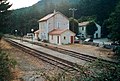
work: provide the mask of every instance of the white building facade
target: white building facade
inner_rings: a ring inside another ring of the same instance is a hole
[[[79,23],[79,34],[83,37],[87,38],[87,34],[86,29],[87,25],[91,22],[89,21],[85,22]],[[97,28],[97,31],[95,31],[93,38],[101,38],[101,26],[94,22]]]
[[[39,21],[39,30],[41,30],[41,32],[39,34],[39,38],[42,40],[48,40],[49,39],[48,34],[48,33],[54,29],[69,29],[69,22],[68,18],[61,13],[59,12],[55,12],[54,10],[54,13],[50,14],[49,14],[41,19]]]
[[[46,40],[50,42],[51,43],[61,45],[61,44],[65,44],[74,43],[74,38],[75,34],[71,31],[69,29],[69,20],[66,16],[59,12],[55,12],[54,10],[54,13],[50,14],[49,14],[41,19],[39,21],[39,31],[38,38],[41,40]]]

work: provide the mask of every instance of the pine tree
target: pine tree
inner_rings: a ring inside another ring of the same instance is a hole
[[[93,38],[94,38],[94,34],[98,29],[96,26],[95,22],[91,22],[87,25],[86,29],[87,35],[89,35]]]
[[[9,17],[8,19],[10,12],[8,9],[13,5],[9,5],[11,4],[6,0],[0,0],[0,32],[5,33],[6,29],[7,26],[9,22],[8,23]]]
[[[74,20],[71,16],[71,18],[69,18],[70,23],[69,21],[70,29],[71,31],[77,34],[78,34],[78,22],[75,18]]]
[[[110,31],[110,35],[112,40],[114,41],[118,41],[120,45],[120,0],[118,4],[116,7],[115,11],[111,14],[109,19],[108,20],[107,25],[108,23],[108,27]]]

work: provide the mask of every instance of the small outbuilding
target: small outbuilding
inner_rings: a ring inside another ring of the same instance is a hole
[[[88,24],[92,22],[93,21],[85,21],[87,22],[83,22],[79,23],[79,32],[80,36],[85,37],[83,38],[87,38],[87,33],[86,29]],[[101,26],[95,22],[93,22],[96,26],[97,28],[97,32],[96,30],[93,36],[93,38],[101,38]]]
[[[64,44],[73,44],[74,42],[75,33],[74,33],[68,29],[53,29],[53,30],[49,32],[49,42],[55,44],[59,45]]]
[[[39,34],[41,31],[42,30],[37,30],[33,33],[35,34],[35,39],[39,40],[37,39],[39,39]]]

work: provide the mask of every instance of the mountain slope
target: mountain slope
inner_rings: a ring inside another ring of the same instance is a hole
[[[58,12],[59,11],[68,17],[71,17],[72,15],[72,11],[69,11],[69,8],[75,8],[78,10],[76,11],[75,12],[75,18],[78,19],[83,16],[95,16],[97,20],[96,21],[100,23],[101,24],[102,24],[104,20],[108,18],[110,13],[113,11],[116,4],[118,0],[40,0],[40,1],[32,6],[28,7],[15,10],[13,12],[11,16],[11,22],[12,20],[10,27],[12,30],[13,32],[16,28],[17,30],[18,28],[19,32],[23,32],[25,34],[30,31],[31,28],[38,29],[38,23],[37,21],[44,16],[54,11],[55,8]]]

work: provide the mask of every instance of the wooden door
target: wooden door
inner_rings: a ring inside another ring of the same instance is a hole
[[[71,43],[74,43],[74,36],[71,36]]]
[[[57,36],[57,42],[59,45],[59,36]]]

